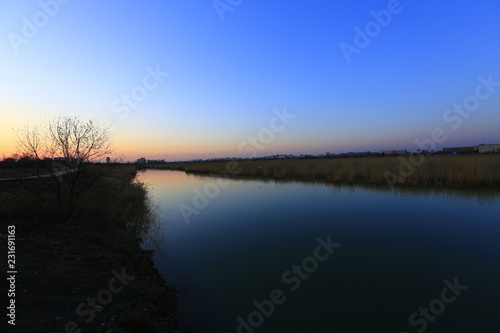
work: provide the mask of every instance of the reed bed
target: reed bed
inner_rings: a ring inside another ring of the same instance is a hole
[[[150,200],[146,185],[135,179],[137,170],[135,166],[119,166],[112,168],[96,165],[88,168],[86,178],[93,179],[99,174],[98,181],[77,197],[71,203],[58,204],[48,196],[44,199],[34,196],[16,181],[0,182],[0,220],[35,220],[52,221],[52,223],[78,226],[82,232],[92,232],[118,230],[129,232],[139,239],[147,238],[149,230],[155,226],[157,213]],[[46,185],[38,180],[30,180],[32,187],[36,186],[43,190]]]
[[[177,163],[158,165],[148,165],[147,168],[181,170],[191,173],[226,174],[237,177],[258,177],[280,179],[320,181],[334,183],[354,184],[356,183],[398,186],[423,187],[468,188],[477,187],[500,188],[500,154],[487,154],[483,155],[444,155],[393,157],[371,157],[349,158],[264,160],[253,160],[226,162],[221,161],[209,162]]]

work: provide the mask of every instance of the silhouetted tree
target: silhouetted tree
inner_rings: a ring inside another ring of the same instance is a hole
[[[32,128],[28,126],[17,132],[17,153],[21,156],[32,156],[35,162],[31,175],[39,179],[55,192],[55,198],[60,204],[66,201],[72,201],[75,196],[89,187],[93,183],[87,180],[83,182],[83,176],[90,164],[100,160],[112,153],[112,144],[108,129],[101,128],[92,120],[83,123],[76,117],[59,117],[46,121],[44,125]],[[43,191],[33,189],[39,187],[33,187],[32,193],[43,198]]]

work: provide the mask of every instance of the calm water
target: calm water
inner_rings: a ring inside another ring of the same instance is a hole
[[[163,222],[161,249],[163,253],[155,256],[156,265],[172,285],[180,290],[183,320],[188,332],[343,332],[347,333],[406,332],[500,332],[500,195],[489,192],[460,191],[453,193],[426,191],[391,192],[380,189],[337,187],[315,184],[228,180],[188,175],[181,172],[151,170],[139,175],[140,179],[149,184],[154,201],[159,204]],[[205,190],[211,198],[204,201],[195,192]],[[188,224],[181,212],[180,206],[186,211],[192,209]]]

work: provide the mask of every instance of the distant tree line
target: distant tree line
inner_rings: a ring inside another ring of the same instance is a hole
[[[34,157],[34,156],[29,155],[25,155],[21,156],[17,154],[15,154],[10,157],[4,157],[0,162],[0,168],[34,168],[36,167],[38,162],[37,161]]]

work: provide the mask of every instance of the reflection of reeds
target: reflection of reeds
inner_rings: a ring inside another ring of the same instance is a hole
[[[242,182],[260,182],[264,184],[271,183],[278,185],[283,185],[293,183],[314,186],[328,186],[336,193],[340,193],[345,190],[353,191],[360,189],[382,193],[393,192],[399,195],[403,198],[407,199],[413,196],[416,198],[423,196],[436,195],[454,198],[460,198],[477,200],[481,204],[490,204],[500,201],[500,192],[498,187],[485,188],[481,187],[460,188],[444,187],[425,187],[419,186],[405,187],[401,186],[392,188],[386,185],[363,183],[337,183],[327,182],[320,180],[294,179],[281,179],[266,177],[230,176],[231,181]],[[218,178],[229,179],[228,175],[217,173],[207,173],[187,172],[189,176],[206,181],[212,181]]]
[[[257,160],[232,162],[237,164],[240,169],[236,176],[318,181],[334,183],[353,184],[359,183],[366,184],[388,184],[387,175],[404,176],[398,179],[396,185],[405,186],[439,187],[454,188],[485,187],[496,188],[500,187],[500,154],[488,154],[486,155],[464,155],[411,157],[416,160],[423,157],[424,161],[420,166],[413,167],[413,171],[408,172],[406,167],[401,168],[401,158],[409,162],[409,157],[374,157],[322,159]],[[154,168],[176,169],[188,172],[209,173],[226,173],[226,169],[229,162],[197,162],[195,163],[176,163],[163,165],[147,166]]]

